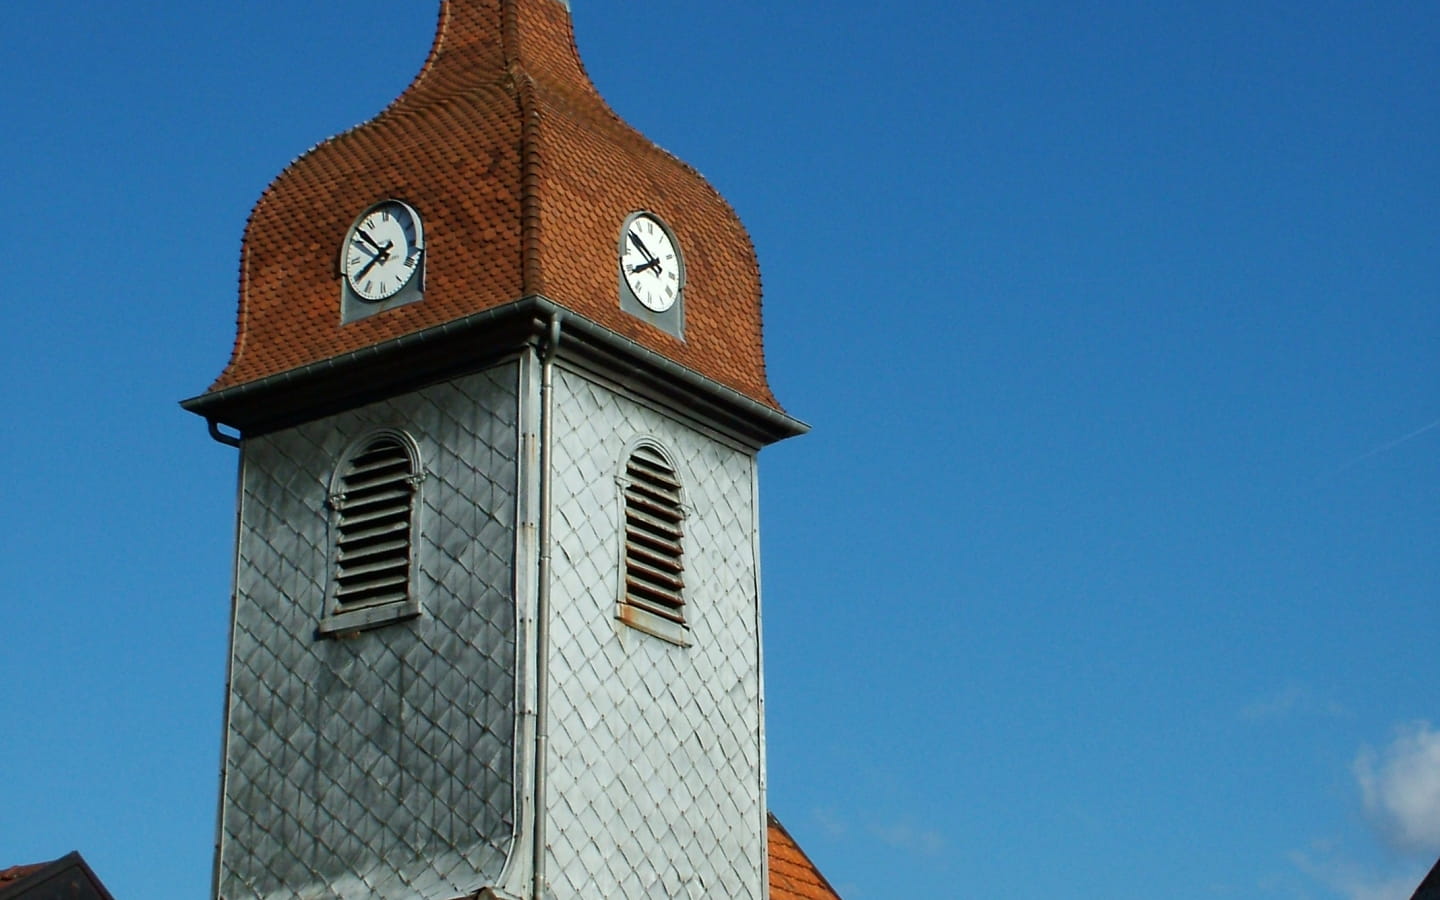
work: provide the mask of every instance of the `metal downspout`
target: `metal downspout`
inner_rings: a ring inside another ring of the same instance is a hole
[[[207,418],[207,424],[210,436],[214,440],[219,443],[235,448],[241,448],[241,438],[231,436],[220,431],[218,424],[213,418]]]
[[[546,881],[546,770],[548,735],[548,693],[549,613],[551,558],[551,509],[553,430],[553,364],[560,340],[564,313],[556,311],[551,316],[546,341],[541,352],[541,385],[539,534],[538,583],[536,599],[536,643],[535,754],[534,799],[535,805],[531,900],[543,900]]]

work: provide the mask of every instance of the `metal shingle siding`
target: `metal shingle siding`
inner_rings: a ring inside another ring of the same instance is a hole
[[[552,847],[549,878],[557,898],[701,898],[751,900],[761,897],[766,828],[761,785],[761,724],[753,480],[755,459],[571,372],[557,378],[552,621],[549,832]],[[650,438],[671,452],[686,499],[686,616],[693,644],[682,648],[621,624],[615,620],[622,571],[620,472],[631,446]]]
[[[509,365],[246,442],[227,756],[220,894],[229,900],[307,896],[450,900],[498,877],[514,821],[513,736],[515,724],[516,627],[512,594],[517,443],[517,367]],[[420,517],[417,584],[425,607],[422,617],[340,640],[316,638],[316,622],[324,613],[328,550],[326,490],[342,452],[355,438],[384,426],[403,429],[416,439],[427,477]]]

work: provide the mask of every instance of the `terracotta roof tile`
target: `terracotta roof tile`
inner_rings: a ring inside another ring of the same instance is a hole
[[[442,0],[436,38],[429,57],[413,84],[376,119],[322,143],[291,164],[263,194],[251,215],[242,249],[237,335],[231,360],[211,391],[248,383],[537,294],[772,408],[780,409],[766,381],[762,344],[760,273],[749,237],[733,210],[699,174],[630,128],[605,103],[582,68],[567,7],[556,0]],[[360,210],[384,198],[404,199],[424,216],[427,241],[426,299],[342,326],[339,312],[340,239]],[[658,214],[676,230],[687,258],[686,331],[682,342],[619,309],[615,254],[625,216],[642,208]]]
[[[0,871],[0,884],[16,881],[41,870],[51,865],[51,863],[36,863],[38,864],[16,865]]]
[[[772,813],[769,818],[768,840],[770,868],[770,900],[840,900],[839,896]]]

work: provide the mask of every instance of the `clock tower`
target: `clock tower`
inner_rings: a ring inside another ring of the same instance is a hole
[[[563,0],[442,0],[434,45],[414,83],[377,118],[322,143],[287,167],[257,201],[242,244],[237,335],[229,363],[208,391],[182,404],[240,452],[240,490],[215,881],[222,900],[286,898],[764,898],[767,888],[756,465],[760,448],[806,429],[781,409],[765,380],[758,264],[737,215],[699,174],[631,129],[603,102],[581,67]]]

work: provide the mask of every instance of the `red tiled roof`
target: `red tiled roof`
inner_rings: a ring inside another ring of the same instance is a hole
[[[780,409],[767,384],[762,350],[759,270],[749,237],[732,209],[697,172],[649,142],[610,110],[589,80],[576,51],[569,12],[559,0],[442,0],[435,44],[420,74],[402,96],[372,121],[324,142],[291,164],[262,195],[250,218],[242,248],[237,336],[230,363],[210,391],[244,384],[465,317],[537,294],[772,408]],[[422,213],[427,241],[425,299],[341,326],[338,263],[342,237],[359,211],[386,197],[404,200]],[[680,341],[619,309],[615,248],[626,215],[644,208],[670,223],[686,252],[685,341]]]
[[[17,881],[43,869],[52,863],[42,863],[13,866],[0,871],[0,884]]]
[[[840,900],[839,896],[772,813],[769,818],[768,838],[770,870],[770,900]]]

